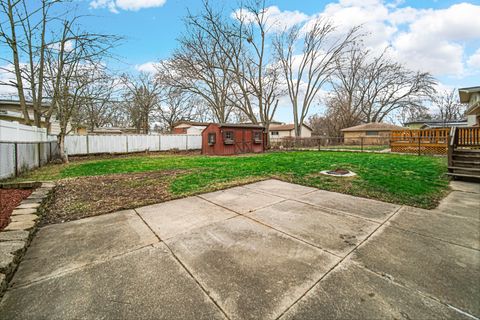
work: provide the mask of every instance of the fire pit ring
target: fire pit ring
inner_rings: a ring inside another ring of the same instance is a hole
[[[334,177],[353,177],[357,174],[349,170],[338,168],[337,169],[331,170],[324,170],[320,172],[321,174]]]

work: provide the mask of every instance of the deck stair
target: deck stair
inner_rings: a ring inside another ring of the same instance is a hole
[[[459,178],[466,178],[480,181],[480,128],[452,128],[450,132],[450,139],[448,147],[448,175],[453,177],[454,179]]]

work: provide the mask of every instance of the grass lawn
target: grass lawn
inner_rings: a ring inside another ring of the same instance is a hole
[[[257,155],[218,157],[195,155],[139,155],[117,158],[89,159],[81,161],[75,161],[65,165],[49,165],[22,176],[19,180],[61,180],[54,197],[52,207],[54,212],[58,212],[51,221],[75,219],[77,214],[92,215],[154,203],[272,177],[322,189],[333,191],[395,203],[427,208],[435,207],[440,199],[446,195],[448,188],[448,181],[445,175],[447,165],[445,158],[408,155],[318,151],[296,151],[294,152],[275,152]],[[340,167],[354,171],[358,176],[354,178],[337,178],[320,175],[318,171]]]

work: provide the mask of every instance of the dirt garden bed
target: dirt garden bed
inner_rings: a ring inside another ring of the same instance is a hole
[[[10,220],[10,216],[14,208],[18,206],[22,200],[26,199],[32,192],[32,190],[26,189],[0,189],[0,230],[3,230],[8,224]]]
[[[68,179],[62,180],[58,182],[42,220],[41,225],[64,222],[94,216],[126,209],[130,209],[151,204],[162,202],[173,198],[168,189],[171,180],[182,171],[178,170],[171,170],[169,171],[127,174],[118,174],[102,176],[87,177]]]

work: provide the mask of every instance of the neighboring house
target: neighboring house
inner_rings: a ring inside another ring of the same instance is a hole
[[[470,104],[466,112],[467,120],[467,126],[480,126],[480,86],[475,86],[477,87],[461,88],[459,90],[460,102]]]
[[[18,100],[0,100],[0,119],[3,120],[21,123],[21,124],[25,124],[25,120]],[[49,134],[54,135],[58,135],[60,132],[60,126],[59,122],[56,118],[56,114],[52,114],[50,121]],[[34,116],[33,112],[32,103],[27,101],[27,107],[29,107],[28,111],[30,119],[33,123]],[[47,125],[45,121],[44,117],[42,117],[40,127],[43,128],[47,128]],[[49,107],[49,103],[43,103],[42,106],[43,111],[47,111]],[[67,132],[71,129],[70,125],[67,126]]]
[[[87,131],[87,134],[98,135],[121,135],[136,134],[137,132],[136,128],[130,127],[98,127],[100,128],[96,128],[92,131]]]
[[[187,121],[180,121],[176,123],[175,123],[173,127],[172,133],[175,134],[201,134],[202,132],[210,123],[201,122]]]
[[[390,124],[373,122],[369,123],[347,128],[341,130],[344,136],[344,143],[348,145],[349,144],[356,145],[362,143],[366,145],[384,145],[389,143],[389,138],[392,130],[403,130],[406,128]]]
[[[270,124],[269,129],[270,139],[279,139],[287,137],[295,137],[295,135],[294,124]],[[301,129],[301,133],[300,137],[303,138],[308,138],[312,136],[312,131],[313,131],[310,127],[305,124],[303,124]]]
[[[411,121],[404,123],[404,126],[408,128],[409,129],[427,129],[436,128],[457,127],[464,127],[468,126],[467,121],[468,120],[453,120],[449,121],[435,120],[413,120],[415,121]]]

